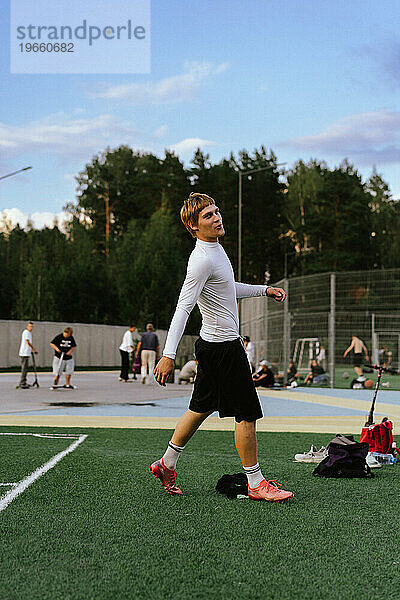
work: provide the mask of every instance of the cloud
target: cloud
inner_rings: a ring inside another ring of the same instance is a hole
[[[358,47],[353,50],[353,54],[367,59],[369,65],[375,65],[375,75],[380,85],[388,83],[396,87],[400,85],[400,40],[393,35],[388,40],[386,35],[386,37],[373,44],[365,44]]]
[[[167,134],[168,130],[168,126],[167,125],[163,125],[153,132],[153,136],[156,138],[161,138],[165,136]]]
[[[155,82],[150,81],[141,83],[131,83],[109,86],[101,91],[95,92],[90,92],[90,95],[102,99],[126,102],[132,104],[147,104],[182,103],[193,99],[205,83],[213,77],[221,74],[229,67],[228,63],[222,63],[218,65],[206,62],[191,62],[185,64],[184,73],[168,77]]]
[[[143,135],[129,123],[119,118],[109,114],[105,114],[95,117],[86,119],[82,118],[71,118],[64,113],[58,113],[48,117],[22,125],[8,125],[0,122],[0,152],[7,154],[7,158],[23,153],[30,152],[30,153],[43,152],[76,158],[86,158],[91,154],[99,152],[108,146],[118,146],[122,144],[136,145]]]
[[[382,60],[383,65],[387,73],[397,85],[400,85],[400,41],[397,40],[388,46],[384,56]]]
[[[65,221],[71,217],[64,212],[52,213],[47,211],[43,212],[35,212],[29,215],[25,214],[18,208],[12,208],[10,209],[5,209],[0,212],[0,230],[4,229],[5,223],[11,224],[12,228],[18,224],[23,228],[25,228],[29,218],[32,222],[35,229],[41,229],[47,226],[47,227],[54,228],[54,220],[57,219],[60,229]]]
[[[322,152],[327,154],[350,158],[364,164],[377,163],[394,163],[400,161],[400,112],[384,110],[357,114],[342,118],[333,123],[324,130],[314,135],[296,138],[286,141],[283,145],[297,149],[307,150],[313,152]]]
[[[63,176],[64,181],[66,181],[70,183],[76,183],[75,179],[76,175],[77,174],[71,173],[65,173]]]
[[[187,138],[175,144],[169,146],[169,149],[173,151],[178,154],[193,154],[197,148],[202,147],[210,147],[220,145],[216,142],[199,138]]]

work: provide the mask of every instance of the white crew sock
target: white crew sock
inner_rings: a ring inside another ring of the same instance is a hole
[[[182,447],[178,446],[170,441],[168,444],[166,451],[162,458],[163,463],[168,469],[175,470],[176,466],[180,454],[184,448],[184,446]]]
[[[264,478],[262,474],[261,469],[258,462],[255,465],[247,467],[243,467],[248,479],[248,486],[253,489],[259,486],[261,482]]]

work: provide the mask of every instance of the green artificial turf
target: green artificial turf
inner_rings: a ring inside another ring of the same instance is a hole
[[[295,491],[295,499],[289,503],[275,504],[227,499],[215,492],[215,485],[221,474],[239,472],[241,467],[234,450],[232,433],[201,431],[190,441],[180,460],[178,471],[184,497],[170,497],[148,472],[149,464],[163,453],[171,432],[163,430],[125,430],[89,429],[86,441],[33,484],[0,514],[1,557],[0,566],[0,598],[9,600],[30,598],[86,600],[220,598],[227,599],[328,600],[397,599],[400,590],[398,513],[399,465],[380,468],[373,480],[322,480],[312,476],[313,465],[293,463],[293,454],[328,442],[332,435],[258,433],[260,462],[266,476],[283,481],[285,488]],[[0,481],[16,481],[69,445],[69,440],[44,440],[0,437],[1,465]],[[27,428],[1,427],[0,431],[33,431]]]

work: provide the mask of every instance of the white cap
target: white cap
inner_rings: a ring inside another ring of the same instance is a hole
[[[268,366],[268,362],[266,360],[262,360],[260,363],[261,366]]]

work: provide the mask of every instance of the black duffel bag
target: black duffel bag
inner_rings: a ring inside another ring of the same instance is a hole
[[[339,434],[327,445],[328,456],[320,462],[313,472],[313,476],[339,478],[371,478],[374,476],[366,462],[366,457],[368,453],[369,447],[368,443],[362,443],[355,441],[352,435],[346,435]]]

